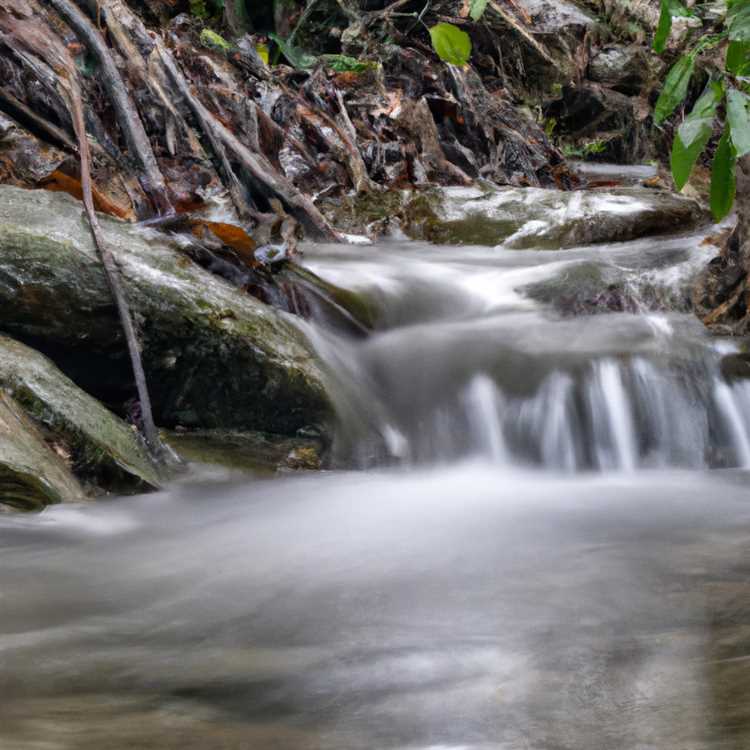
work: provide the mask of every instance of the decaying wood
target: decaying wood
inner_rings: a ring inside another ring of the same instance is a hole
[[[78,7],[69,0],[44,0],[56,10],[86,46],[98,62],[101,71],[100,80],[107,92],[118,117],[118,121],[132,156],[137,161],[142,172],[139,176],[144,189],[152,200],[157,213],[165,213],[172,210],[163,176],[156,161],[149,139],[110,51],[98,30]]]
[[[174,84],[182,94],[201,128],[209,140],[216,139],[246,171],[254,189],[267,199],[276,198],[281,201],[287,211],[299,221],[313,238],[334,241],[338,239],[337,234],[308,198],[303,195],[289,180],[279,174],[262,154],[254,153],[221,123],[214,116],[190,90],[189,85],[164,45],[157,40],[157,44],[162,61]]]
[[[461,169],[447,160],[441,146],[438,131],[427,101],[423,96],[418,102],[407,101],[403,102],[398,117],[399,124],[416,138],[426,165],[434,172],[446,174],[459,183],[466,185],[472,184],[472,179]]]
[[[141,423],[145,440],[150,451],[155,459],[162,460],[165,454],[153,417],[150,397],[135,328],[116,262],[103,236],[94,205],[90,168],[90,154],[85,129],[82,100],[77,86],[74,82],[71,86],[71,104],[73,121],[78,137],[83,195],[83,201],[93,239],[99,253],[108,283],[114,299],[127,344],[139,399]]]

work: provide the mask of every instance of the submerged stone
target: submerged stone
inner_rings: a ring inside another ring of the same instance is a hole
[[[311,425],[323,430],[332,420],[332,407],[326,392],[323,375],[311,347],[293,317],[269,307],[196,265],[162,235],[100,216],[103,233],[120,266],[130,304],[140,330],[144,364],[158,424],[213,428],[259,429],[288,435]],[[103,271],[79,203],[65,195],[3,187],[0,191],[0,304],[10,312],[0,324],[0,328],[49,354],[74,381],[98,397],[122,401],[132,395],[132,379],[124,342]]]
[[[26,346],[0,334],[0,387],[11,393],[18,404],[70,454],[73,470],[78,477],[102,488],[121,492],[157,488],[160,483],[159,475],[135,431],[96,400],[80,389],[47,358]]]
[[[620,188],[613,190],[562,191],[534,188],[485,188],[480,186],[437,189],[414,197],[406,214],[404,230],[414,239],[422,239],[441,244],[503,245],[508,248],[556,249],[608,242],[620,242],[660,233],[686,230],[708,218],[707,212],[698,202],[674,194],[642,188]]]
[[[320,440],[306,437],[284,437],[267,433],[220,430],[198,430],[185,432],[169,432],[167,441],[184,459],[195,463],[221,466],[235,471],[257,474],[271,474],[281,469],[301,469],[316,470],[321,468],[321,455],[323,448]]]
[[[0,511],[4,506],[19,510],[39,510],[47,505],[61,502],[82,500],[84,496],[82,489],[61,457],[47,445],[41,432],[28,417],[21,406],[5,391],[0,388]]]

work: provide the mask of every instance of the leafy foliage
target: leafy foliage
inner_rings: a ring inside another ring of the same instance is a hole
[[[685,99],[694,70],[695,62],[695,55],[689,54],[681,57],[670,70],[665,81],[663,88],[655,107],[654,119],[657,124],[661,123],[672,114],[679,104]]]
[[[734,201],[736,186],[735,172],[736,154],[730,135],[730,128],[726,126],[713,159],[710,194],[710,204],[713,215],[718,219],[727,215],[730,211]]]
[[[471,18],[475,21],[479,21],[486,9],[489,0],[471,0],[469,10],[469,14]]]
[[[231,44],[219,34],[209,29],[203,29],[200,34],[200,43],[204,46],[228,53],[232,48]]]
[[[470,57],[472,48],[471,41],[468,34],[452,24],[446,23],[439,23],[429,29],[432,45],[435,51],[444,62],[460,66],[466,65]]]
[[[684,187],[698,158],[708,144],[717,122],[723,122],[723,132],[713,159],[710,198],[711,211],[717,221],[725,217],[732,209],[736,190],[736,160],[750,153],[750,97],[743,89],[749,88],[746,78],[750,73],[750,0],[727,0],[727,12],[722,33],[715,35],[704,35],[690,51],[679,58],[669,71],[655,108],[654,120],[659,125],[669,118],[686,98],[698,56],[706,50],[727,43],[724,69],[709,84],[679,128],[674,139],[670,160],[673,177],[678,190]],[[677,0],[661,0],[661,14],[653,45],[656,51],[664,51],[674,17],[693,15]],[[721,118],[722,108],[726,114]]]
[[[671,155],[671,167],[674,180],[678,190],[682,189],[687,182],[698,157],[708,143],[713,131],[713,125],[723,94],[723,88],[718,82],[712,82],[701,96],[690,114],[679,128],[674,140]]]
[[[660,17],[653,43],[653,47],[656,52],[661,53],[664,51],[671,29],[673,17],[689,17],[693,15],[692,12],[685,7],[677,0],[662,0]]]
[[[317,61],[317,57],[308,53],[285,40],[272,32],[268,35],[277,45],[288,62],[294,67],[301,70],[313,68]]]

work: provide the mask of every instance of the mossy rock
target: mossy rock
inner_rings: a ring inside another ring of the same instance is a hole
[[[403,210],[403,229],[410,237],[442,244],[459,244],[502,245],[508,248],[558,249],[598,243],[627,241],[654,234],[686,230],[709,218],[706,209],[696,201],[666,192],[637,187],[608,190],[564,191],[536,188],[496,188],[481,184],[475,187],[442,188],[415,194]]]
[[[96,400],[81,390],[47,358],[26,346],[0,334],[0,384],[53,439],[63,445],[71,457],[73,471],[80,479],[104,489],[120,492],[139,491],[157,488],[160,484],[159,474],[135,431]]]
[[[193,263],[163,236],[102,216],[100,220],[105,239],[120,266],[129,301],[141,332],[144,365],[158,423],[166,427],[179,424],[192,427],[262,430],[288,435],[311,426],[323,431],[333,422],[333,408],[326,392],[325,378],[312,349],[295,318],[262,303]],[[0,305],[9,312],[0,323],[0,329],[50,355],[66,374],[94,395],[104,398],[106,389],[133,389],[127,353],[107,283],[79,203],[65,194],[0,187]]]
[[[221,466],[230,470],[259,475],[270,475],[281,469],[301,469],[316,470],[321,468],[321,455],[323,448],[319,439],[299,437],[292,438],[260,432],[245,432],[221,430],[200,430],[184,432],[170,432],[166,437],[168,444],[186,460],[196,463]]]
[[[4,507],[17,510],[39,510],[50,504],[71,501],[81,501],[84,497],[83,491],[62,458],[47,445],[41,432],[28,417],[21,406],[4,390],[0,388],[0,511]]]

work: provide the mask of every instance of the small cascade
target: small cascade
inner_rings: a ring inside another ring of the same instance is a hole
[[[591,421],[592,443],[596,467],[603,470],[616,469],[631,471],[635,469],[638,461],[635,428],[631,411],[631,403],[625,388],[618,364],[611,360],[604,360],[594,365],[593,386],[588,391],[589,417]]]
[[[505,441],[501,419],[502,399],[494,382],[486,374],[481,374],[474,377],[466,390],[465,399],[469,426],[472,437],[476,439],[477,448],[479,453],[498,463],[505,463],[508,459],[508,453]]]
[[[481,458],[494,464],[569,473],[672,469],[750,468],[750,382],[725,380],[721,359],[736,352],[732,342],[715,342],[696,319],[682,311],[691,276],[706,262],[702,236],[698,235],[567,251],[564,255],[476,248],[440,249],[396,245],[369,252],[336,250],[329,262],[320,257],[314,268],[323,277],[358,290],[382,325],[365,338],[346,337],[323,320],[308,323],[308,334],[330,371],[341,422],[335,452],[339,465],[366,467],[387,465],[424,466]],[[604,283],[627,293],[635,303],[623,312],[593,304]],[[605,312],[571,316],[564,311],[593,310]]]
[[[738,384],[733,387],[718,379],[714,386],[714,398],[717,410],[721,417],[736,460],[736,465],[742,468],[750,468],[750,435],[747,418],[750,401],[750,396],[747,383]]]
[[[386,416],[370,442],[370,456],[387,455],[394,461],[409,465],[443,464],[477,456],[497,464],[567,472],[598,471],[632,472],[641,469],[688,468],[750,468],[750,383],[725,383],[715,362],[678,362],[667,365],[639,357],[618,359],[606,357],[594,361],[585,368],[571,371],[553,370],[530,395],[519,396],[506,392],[486,371],[472,375],[464,386],[431,401],[414,402],[412,410],[395,413],[381,407],[380,412]],[[360,465],[374,465],[361,452],[356,459]],[[372,447],[380,440],[385,446],[379,451]]]

